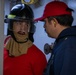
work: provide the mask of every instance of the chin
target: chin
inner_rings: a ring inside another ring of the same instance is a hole
[[[50,37],[50,36],[47,32],[47,36]]]
[[[51,36],[51,35],[47,33],[48,37],[53,38],[55,38]]]

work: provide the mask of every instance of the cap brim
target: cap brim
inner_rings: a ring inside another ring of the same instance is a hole
[[[45,17],[39,17],[41,18],[34,19],[34,21],[44,21]]]

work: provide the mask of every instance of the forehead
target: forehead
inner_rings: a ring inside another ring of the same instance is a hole
[[[14,20],[14,22],[24,22],[29,23],[30,21],[31,20],[26,20],[20,19],[22,20]]]

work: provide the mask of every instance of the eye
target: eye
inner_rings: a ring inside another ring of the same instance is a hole
[[[22,25],[22,22],[15,22],[16,25]]]

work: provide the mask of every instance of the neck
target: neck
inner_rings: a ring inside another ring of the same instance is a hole
[[[65,29],[71,27],[69,26],[64,26],[60,25],[57,29],[55,38],[57,38],[61,32]]]

